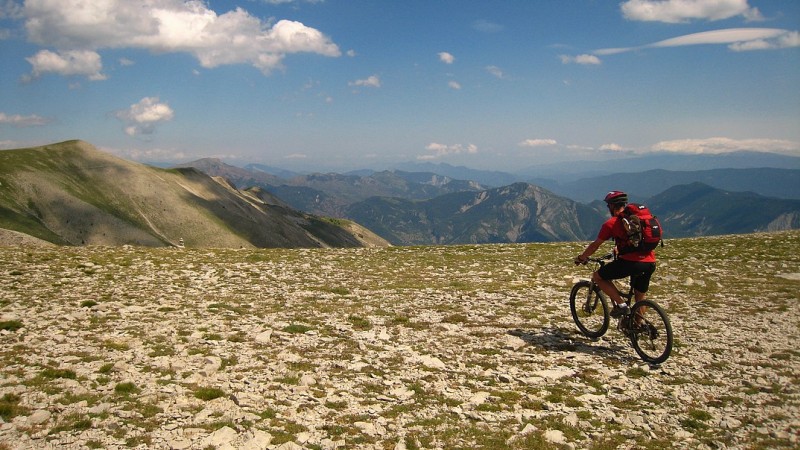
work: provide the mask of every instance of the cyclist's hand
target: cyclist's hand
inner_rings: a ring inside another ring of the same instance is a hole
[[[583,255],[578,255],[574,260],[575,265],[586,264],[588,261],[588,257],[587,257]]]

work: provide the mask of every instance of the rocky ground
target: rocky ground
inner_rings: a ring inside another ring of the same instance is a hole
[[[579,336],[568,311],[568,291],[573,282],[588,275],[588,269],[571,264],[583,243],[317,250],[224,250],[10,246],[0,249],[0,449],[95,448],[251,449],[580,448],[798,448],[800,441],[800,311],[800,232],[674,240],[659,252],[661,262],[650,295],[670,312],[677,343],[670,359],[658,368],[642,363],[619,332],[612,330],[598,342]]]

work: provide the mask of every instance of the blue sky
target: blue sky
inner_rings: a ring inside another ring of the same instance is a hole
[[[483,169],[512,170],[550,162],[613,158],[650,152],[711,153],[752,150],[800,156],[800,2],[793,0],[572,0],[444,1],[291,0],[0,0],[0,148],[17,148],[79,138],[127,159],[149,162],[180,162],[216,156],[232,164],[261,163],[293,169],[338,170],[387,167],[400,161],[441,162]]]

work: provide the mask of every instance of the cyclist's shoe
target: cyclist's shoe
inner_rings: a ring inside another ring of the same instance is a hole
[[[630,307],[625,303],[620,304],[615,304],[610,313],[610,317],[617,318],[622,317],[628,315],[630,312]]]

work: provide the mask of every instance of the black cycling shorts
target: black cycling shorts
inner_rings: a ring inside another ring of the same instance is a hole
[[[652,273],[655,271],[656,263],[652,262],[638,262],[621,259],[617,259],[605,265],[598,270],[599,276],[605,280],[613,280],[632,276],[631,281],[635,290],[641,293],[645,293],[648,291]]]

